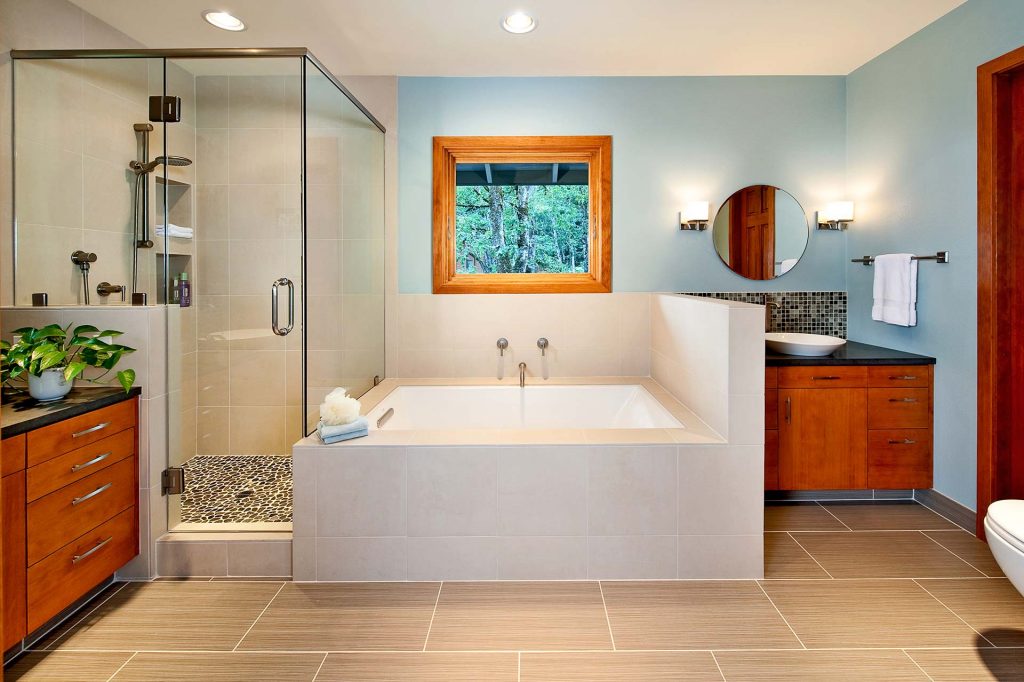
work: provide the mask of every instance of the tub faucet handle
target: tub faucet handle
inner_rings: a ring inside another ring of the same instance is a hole
[[[505,351],[508,347],[508,340],[503,337],[498,339],[496,345],[500,352],[500,355],[503,356]]]
[[[545,355],[547,347],[549,346],[549,342],[547,338],[542,337],[537,340],[537,346],[541,351],[542,357]]]

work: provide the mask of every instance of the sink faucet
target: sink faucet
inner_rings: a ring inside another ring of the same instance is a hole
[[[518,366],[519,366],[519,374],[520,386],[521,388],[525,387],[525,372],[527,367],[525,362],[520,362]]]
[[[782,307],[781,304],[770,295],[766,295],[765,300],[765,331],[767,332],[771,331],[772,311],[773,307],[777,311],[781,311]]]

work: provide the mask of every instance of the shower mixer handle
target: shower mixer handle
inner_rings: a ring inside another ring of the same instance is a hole
[[[87,252],[80,250],[76,250],[71,255],[71,261],[84,271],[88,271],[91,264],[97,261],[97,256],[95,253]]]
[[[107,297],[114,293],[120,293],[121,302],[126,302],[126,285],[114,285],[104,281],[97,285],[96,290],[100,296]]]

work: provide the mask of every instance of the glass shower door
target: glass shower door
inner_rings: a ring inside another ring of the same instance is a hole
[[[302,412],[302,58],[176,59],[167,61],[167,95],[181,97],[188,120],[167,125],[167,153],[176,154],[176,145],[193,145],[195,164],[194,183],[188,187],[175,186],[177,214],[193,228],[192,239],[171,238],[168,250],[192,283],[192,308],[170,308],[169,320],[178,319],[179,349],[169,348],[180,364],[180,389],[177,404],[172,399],[170,463],[185,470],[185,492],[169,496],[171,530],[285,530],[291,522],[291,445],[303,435]]]
[[[376,377],[384,378],[384,133],[311,60],[306,61],[305,157],[306,161],[306,282],[308,289],[306,327],[307,355],[307,403],[305,425],[308,433],[315,429],[323,396],[337,387],[343,387],[356,398],[374,386]]]

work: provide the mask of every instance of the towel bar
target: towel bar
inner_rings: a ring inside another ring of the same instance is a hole
[[[933,260],[939,263],[950,263],[949,251],[938,251],[935,255],[927,256],[912,256],[912,260]],[[870,266],[874,263],[875,257],[871,256],[866,256],[856,259],[851,259],[851,262],[856,263],[861,263],[866,266]]]

